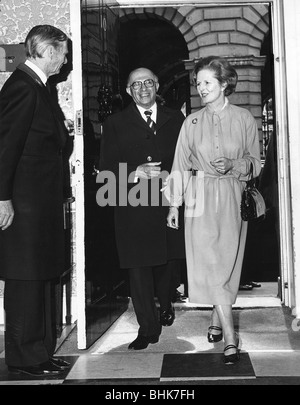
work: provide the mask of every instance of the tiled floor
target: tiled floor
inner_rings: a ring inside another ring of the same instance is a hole
[[[90,385],[115,386],[113,387],[134,385],[145,386],[168,385],[172,386],[225,384],[260,385],[300,384],[300,333],[295,326],[295,321],[288,309],[282,307],[275,293],[277,287],[272,284],[264,284],[263,288],[252,293],[240,293],[234,312],[235,324],[240,336],[241,344],[241,360],[236,366],[225,366],[222,361],[223,342],[211,346],[207,341],[206,335],[210,320],[210,309],[186,304],[176,304],[176,319],[173,326],[164,328],[159,343],[149,346],[145,351],[133,352],[127,349],[129,343],[136,337],[137,325],[131,306],[97,342],[87,350],[81,351],[76,348],[76,329],[71,333],[56,353],[72,362],[72,368],[58,379],[36,381],[29,378],[18,378],[9,376],[6,370],[3,351],[0,356],[0,384],[5,385],[36,384]],[[107,390],[107,395],[117,395],[115,391]],[[0,333],[0,343],[3,349],[3,337]]]

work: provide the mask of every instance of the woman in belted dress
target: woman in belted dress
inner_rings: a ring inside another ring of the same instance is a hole
[[[208,331],[208,339],[211,344],[225,339],[224,362],[228,365],[239,361],[238,337],[234,330],[232,306],[236,301],[239,285],[247,232],[247,223],[242,221],[240,213],[240,204],[245,183],[249,178],[252,163],[254,177],[259,175],[261,168],[259,137],[256,121],[248,110],[231,104],[227,97],[235,91],[238,79],[237,71],[224,59],[215,57],[209,57],[200,60],[196,65],[194,71],[195,84],[205,107],[185,119],[178,141],[171,174],[164,192],[170,203],[170,211],[167,219],[168,225],[173,228],[180,226],[178,222],[178,207],[185,203],[185,234],[189,295],[189,299],[191,303],[213,305],[211,324]]]

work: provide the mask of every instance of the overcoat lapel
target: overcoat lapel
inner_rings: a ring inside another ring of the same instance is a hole
[[[152,131],[149,127],[146,121],[142,118],[140,113],[138,109],[134,103],[133,103],[128,107],[127,112],[130,121],[136,125],[140,126],[144,129],[147,129],[152,135]],[[158,104],[157,109],[157,118],[156,127],[157,133],[171,118],[171,116],[167,113],[166,113],[164,108]]]
[[[171,116],[167,113],[165,111],[163,107],[159,105],[158,106],[157,116],[157,120],[156,127],[158,132],[171,118]]]
[[[135,103],[131,103],[133,104],[130,104],[127,110],[127,115],[128,113],[129,120],[133,125],[138,126],[139,126],[144,129],[149,130],[150,133],[152,133],[152,131],[146,122],[142,117]]]

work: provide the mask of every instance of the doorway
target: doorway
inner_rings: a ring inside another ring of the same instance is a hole
[[[123,8],[120,14],[120,50],[119,54],[120,70],[120,90],[126,104],[131,101],[125,91],[127,76],[136,67],[144,66],[154,71],[160,79],[162,101],[170,108],[184,109],[185,115],[197,109],[197,96],[191,84],[191,69],[187,69],[189,59],[191,65],[195,64],[191,56],[196,59],[204,54],[221,54],[226,55],[234,50],[238,53],[243,52],[243,56],[255,53],[265,60],[260,72],[253,69],[252,75],[260,75],[260,79],[256,84],[250,74],[242,83],[249,95],[257,99],[252,105],[241,88],[235,99],[242,106],[254,111],[259,127],[261,139],[261,157],[263,170],[259,180],[261,192],[267,200],[268,210],[265,220],[249,224],[249,230],[241,283],[250,285],[252,281],[259,283],[272,283],[275,296],[278,292],[278,280],[280,276],[280,253],[278,187],[277,151],[275,128],[275,100],[272,31],[272,19],[271,4],[262,3],[265,9],[257,19],[258,6],[240,5],[229,7],[223,3],[218,6],[194,5],[193,9],[175,6],[156,9],[145,8]],[[252,46],[250,36],[247,40],[242,28],[236,32],[237,40],[225,33],[229,25],[233,30],[236,25],[248,24],[247,31],[251,32],[253,21],[261,28],[260,34],[254,33],[257,37],[257,43]],[[209,53],[198,44],[202,44],[205,49],[206,41],[209,45]],[[219,39],[214,45],[211,37]],[[239,63],[246,63],[238,60],[235,65],[240,68]],[[241,40],[245,45],[237,49]],[[253,82],[254,91],[248,82]],[[248,74],[241,70],[241,76]],[[182,21],[179,15],[186,17]],[[251,293],[255,296],[257,289]],[[188,22],[189,26],[182,27]],[[219,45],[222,41],[227,44]],[[230,39],[233,43],[229,46]],[[241,17],[247,15],[245,19]]]
[[[274,57],[272,39],[272,19],[270,14],[270,27],[268,32],[263,41],[260,54],[266,57],[266,61],[261,76],[262,136],[262,146],[261,150],[262,170],[260,177],[257,180],[257,185],[265,200],[267,211],[265,219],[249,222],[247,239],[241,281],[241,289],[245,290],[254,288],[253,292],[257,292],[257,284],[266,283],[273,283],[275,288],[277,288],[279,297],[281,295],[278,280],[280,280],[280,245],[279,212],[278,175],[277,155],[275,103],[274,72],[274,67],[273,63]]]
[[[154,14],[143,14],[143,20],[138,17],[129,19],[124,16],[120,18],[119,53],[120,79],[120,89],[124,102],[124,107],[128,105],[132,100],[126,91],[127,79],[130,72],[138,67],[146,67],[154,72],[159,77],[160,89],[159,91],[160,97],[159,101],[171,108],[180,110],[184,107],[189,115],[190,111],[190,81],[188,72],[185,68],[184,61],[189,58],[189,54],[187,44],[179,30],[168,22],[157,18]]]
[[[90,1],[86,0],[80,3],[80,12],[77,8],[77,19],[82,25],[83,5],[93,11],[94,19],[92,24],[94,29],[106,28],[102,34],[97,31],[91,35],[92,41],[87,50],[94,49],[98,58],[101,53],[97,48],[95,38],[104,37],[106,45],[111,46],[110,38],[115,39],[116,32],[120,33],[119,38],[119,52],[115,53],[113,47],[106,53],[115,57],[112,65],[104,58],[104,65],[96,67],[103,73],[103,68],[111,68],[110,72],[106,69],[108,89],[102,86],[102,94],[106,95],[108,101],[113,101],[109,114],[115,104],[119,108],[123,108],[127,102],[123,86],[132,64],[149,64],[150,68],[157,71],[160,77],[162,102],[166,103],[173,108],[181,108],[187,114],[198,108],[196,95],[191,84],[190,72],[186,68],[187,64],[199,57],[199,49],[213,51],[215,47],[215,32],[213,37],[205,31],[208,15],[212,18],[210,26],[217,30],[223,17],[227,15],[226,24],[231,26],[232,12],[241,27],[241,15],[252,16],[256,22],[252,24],[252,30],[259,26],[260,42],[252,40],[250,50],[266,56],[266,65],[274,76],[274,85],[271,91],[273,105],[273,124],[268,123],[269,127],[274,126],[275,140],[274,144],[277,148],[277,162],[284,156],[285,166],[280,166],[275,172],[278,181],[278,170],[281,174],[289,169],[285,154],[287,137],[282,124],[280,131],[276,131],[278,124],[284,122],[286,116],[282,113],[275,119],[277,111],[282,111],[284,89],[281,85],[284,81],[284,70],[282,65],[273,66],[273,61],[284,54],[276,39],[282,38],[281,11],[277,0],[266,3],[251,3],[242,1],[233,5],[219,1],[212,3],[208,1],[199,1],[198,5],[193,4],[182,7],[182,3],[168,7],[163,6],[155,8],[146,6],[137,8],[130,8],[128,4],[121,7],[111,2],[109,7],[104,0]],[[291,249],[289,212],[286,208],[290,197],[288,184],[279,183],[278,197],[279,203],[279,221],[272,220],[272,240],[269,259],[276,260],[276,267],[270,261],[269,272],[262,277],[277,284],[278,273],[281,278],[280,287],[292,272],[288,256]],[[86,264],[91,259],[86,257],[86,250],[79,258],[80,266],[76,268],[80,275],[80,282],[78,288],[80,299],[78,312],[84,325],[80,332],[86,334],[86,311],[90,288]],[[262,160],[264,165],[269,142],[264,145],[263,125],[264,91],[261,87],[260,91],[261,103],[256,107],[260,109],[262,152]],[[97,122],[95,126],[101,130],[101,119],[105,118],[106,111],[102,109],[97,118],[97,106],[100,87],[99,82],[93,86],[94,110]],[[90,211],[79,211],[78,220],[81,235],[78,235],[78,245],[80,239],[89,244],[89,237],[84,231],[84,213],[89,215]],[[83,173],[84,150],[82,138],[77,137],[78,155],[82,154],[79,166]],[[231,36],[221,29],[217,37],[222,50]],[[240,34],[235,36],[237,42],[245,54],[245,37]],[[257,19],[257,9],[267,8],[266,13],[258,24]],[[107,18],[111,13],[116,17],[116,25],[111,25]],[[274,241],[277,237],[276,228],[280,230],[278,245],[275,249]],[[201,17],[196,20],[192,10],[199,10]],[[274,22],[274,33],[270,33],[270,26],[266,23]],[[98,225],[92,224],[97,230],[104,225],[101,220]],[[129,51],[124,41],[126,37],[132,49]],[[172,57],[164,58],[163,53],[172,52]],[[167,47],[162,45],[165,38],[170,41]],[[156,39],[151,46],[152,31]],[[94,74],[93,79],[98,80],[101,75]],[[94,252],[98,244],[92,241]],[[106,12],[99,17],[99,9]],[[249,20],[244,29],[249,31]],[[114,27],[113,31],[107,31],[108,26]],[[99,337],[99,331],[92,336],[95,338]],[[164,32],[163,37],[159,38],[159,32]],[[81,193],[85,193],[80,182]],[[262,72],[262,77],[269,74]],[[85,341],[80,348],[85,348]],[[133,41],[134,36],[140,40]],[[113,74],[116,79],[111,81]],[[236,7],[239,7],[238,17]],[[162,53],[156,53],[160,48]],[[86,130],[88,125],[84,120]],[[97,319],[97,310],[94,314]],[[86,50],[83,46],[82,53]],[[146,51],[149,46],[151,51]],[[173,57],[177,53],[177,59]],[[267,245],[262,244],[261,248]],[[86,76],[81,74],[81,78]],[[112,94],[108,90],[112,89]]]

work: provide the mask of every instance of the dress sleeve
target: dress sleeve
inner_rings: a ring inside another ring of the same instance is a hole
[[[245,119],[246,145],[244,152],[243,158],[233,160],[234,166],[232,170],[232,174],[241,181],[245,181],[249,180],[251,166],[251,162],[253,166],[253,177],[258,177],[260,173],[261,169],[261,160],[260,153],[259,136],[258,131],[257,124],[255,119],[249,111]]]
[[[171,206],[179,207],[183,204],[184,196],[186,188],[191,172],[192,165],[191,160],[191,151],[189,145],[189,129],[188,120],[185,120],[180,132],[177,143],[174,158],[171,172],[166,181],[166,185],[163,190],[166,198]]]

